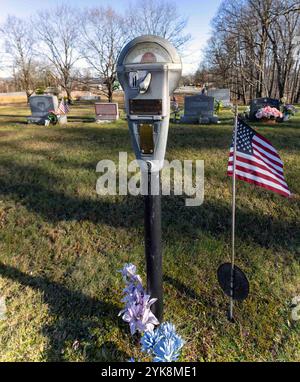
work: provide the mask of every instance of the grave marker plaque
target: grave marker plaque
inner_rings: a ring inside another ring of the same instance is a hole
[[[96,122],[97,121],[115,121],[119,119],[118,103],[95,103]]]

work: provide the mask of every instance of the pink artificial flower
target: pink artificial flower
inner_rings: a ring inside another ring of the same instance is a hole
[[[270,106],[266,106],[266,107],[259,109],[256,114],[256,118],[260,119],[265,118],[269,119],[272,118],[282,118],[283,116],[283,114],[277,109]]]

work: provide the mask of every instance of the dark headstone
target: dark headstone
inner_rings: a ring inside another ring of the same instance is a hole
[[[258,110],[266,106],[270,106],[278,109],[279,111],[280,107],[280,103],[279,100],[270,98],[259,98],[251,101],[250,106],[250,108],[249,119],[253,121],[257,120],[256,116],[255,116]]]
[[[32,116],[28,117],[28,122],[33,123],[44,123],[46,118],[47,118],[50,111],[57,111],[58,107],[58,100],[56,96],[52,95],[34,95],[29,98],[29,102],[31,111],[31,115]]]
[[[209,123],[214,113],[214,98],[204,95],[197,95],[193,96],[186,96],[185,99],[184,111],[184,115],[181,120],[182,122],[187,123],[198,123],[202,121],[206,121],[202,123]]]

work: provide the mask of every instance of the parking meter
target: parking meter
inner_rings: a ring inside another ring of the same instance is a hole
[[[181,60],[175,48],[166,40],[158,36],[146,35],[134,39],[125,46],[120,55],[118,60],[117,67],[118,78],[125,94],[125,107],[134,150],[137,159],[141,160],[146,166],[142,166],[142,171],[151,169],[154,172],[161,170],[163,166],[167,143],[170,114],[170,97],[178,85],[182,71],[182,65]]]
[[[161,241],[161,206],[160,171],[163,167],[167,143],[170,114],[170,97],[178,85],[182,71],[181,60],[175,48],[166,40],[156,36],[149,35],[136,38],[127,44],[119,55],[117,66],[118,79],[125,93],[125,106],[131,138],[136,157],[139,162],[144,179],[147,178],[148,188],[145,197],[145,212],[144,216],[145,236],[145,252],[147,272],[147,290],[151,297],[158,300],[150,307],[158,319],[162,323],[163,313],[162,260]],[[154,182],[158,187],[153,187]],[[154,189],[158,190],[157,194]]]

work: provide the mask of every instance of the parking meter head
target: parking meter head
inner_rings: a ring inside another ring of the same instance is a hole
[[[167,142],[170,113],[170,97],[178,85],[182,71],[182,67],[181,60],[176,50],[169,41],[157,36],[148,35],[139,37],[133,40],[126,45],[120,54],[117,66],[118,78],[125,94],[125,107],[134,150],[137,158],[148,163],[151,162],[151,167],[152,171],[159,171],[163,166]],[[142,166],[144,168],[149,168],[149,166]]]

